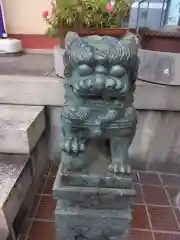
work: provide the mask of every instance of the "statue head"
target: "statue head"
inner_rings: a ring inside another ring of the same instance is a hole
[[[137,51],[138,47],[135,35],[128,35],[120,40],[116,38],[108,36],[97,36],[95,35],[81,38],[77,33],[69,32],[66,37],[65,42],[65,55],[64,59],[65,67],[65,75],[72,90],[76,94],[82,97],[102,97],[105,95],[113,98],[117,98],[124,95],[128,92],[132,90],[133,84],[136,78],[139,63],[137,55]]]

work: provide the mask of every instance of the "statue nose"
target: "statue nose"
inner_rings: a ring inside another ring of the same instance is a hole
[[[107,71],[105,67],[101,65],[99,67],[98,65],[95,69],[95,72],[98,73],[103,74],[107,73]]]
[[[96,75],[95,84],[96,85],[94,85],[96,89],[103,89],[105,86],[105,79],[103,75]]]

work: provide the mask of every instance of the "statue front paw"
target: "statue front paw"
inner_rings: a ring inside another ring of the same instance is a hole
[[[61,148],[64,152],[68,153],[68,154],[73,156],[74,155],[76,156],[85,151],[85,146],[84,141],[80,140],[82,139],[72,138],[67,138],[69,139],[65,139],[61,146]]]
[[[125,175],[130,175],[131,173],[131,169],[130,165],[124,165],[121,163],[117,163],[113,164],[109,165],[109,166],[108,170],[113,173],[117,173]]]

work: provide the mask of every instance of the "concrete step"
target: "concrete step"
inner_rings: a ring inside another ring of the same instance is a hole
[[[25,154],[29,154],[32,150],[41,136],[45,128],[45,124],[44,107],[38,106],[32,106],[0,105],[0,152],[2,153]]]
[[[36,105],[40,106],[47,105],[62,106],[64,102],[64,90],[63,83],[64,85],[63,79],[57,77],[47,76],[32,76],[12,75],[4,75],[0,74],[0,103],[5,104],[28,105]]]
[[[0,103],[5,104],[29,105],[46,106],[63,106],[64,102],[64,81],[62,78],[49,76],[39,76],[37,77],[33,76],[11,75],[0,75]],[[136,109],[145,110],[167,110],[180,111],[180,86],[169,86],[150,83],[139,80],[137,80],[135,93],[134,98],[134,104]],[[151,97],[153,92],[153,98]]]
[[[42,136],[31,153],[32,154],[17,155],[19,154],[0,154],[0,240],[6,240],[9,235],[13,240],[17,239],[14,232],[14,223],[19,215],[21,215],[21,209],[23,212],[23,219],[25,216],[25,214],[29,207],[32,203],[34,198],[41,183],[40,179],[44,170],[48,163],[48,158],[47,135],[45,132]],[[20,228],[22,222],[18,224]]]
[[[53,54],[25,54],[20,57],[16,57],[0,58],[0,73],[2,74],[6,74],[10,75],[19,74],[29,76],[45,76],[52,72],[54,63]]]
[[[11,222],[14,218],[17,213],[18,210],[22,201],[22,199],[26,193],[32,181],[32,172],[30,167],[28,163],[29,157],[28,155],[16,155],[4,154],[0,154],[0,239],[5,240],[11,231],[11,224],[13,223],[10,224],[7,219],[7,214],[8,216],[9,214],[8,219],[12,219]],[[18,181],[21,177],[22,180]],[[23,171],[24,169],[24,173],[21,175]]]

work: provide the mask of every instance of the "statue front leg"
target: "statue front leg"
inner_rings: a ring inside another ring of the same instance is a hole
[[[131,168],[129,164],[128,153],[128,151],[132,141],[132,136],[122,136],[118,137],[114,137],[110,139],[110,146],[112,163],[111,164],[109,167],[109,171],[115,173],[126,174],[130,174],[131,172]]]
[[[63,168],[63,172],[66,173],[70,171],[78,171],[82,170],[85,166],[86,165],[85,152],[85,144],[83,140],[78,138],[77,136],[70,136],[72,137],[65,138],[63,142],[61,147],[62,149],[61,160]]]
[[[78,171],[82,169],[85,163],[84,159],[85,147],[85,138],[81,137],[80,133],[77,134],[75,130],[75,133],[72,128],[71,122],[67,122],[67,120],[63,118],[62,119],[62,142],[61,146],[62,152],[62,158],[61,160],[64,172],[73,171]]]

